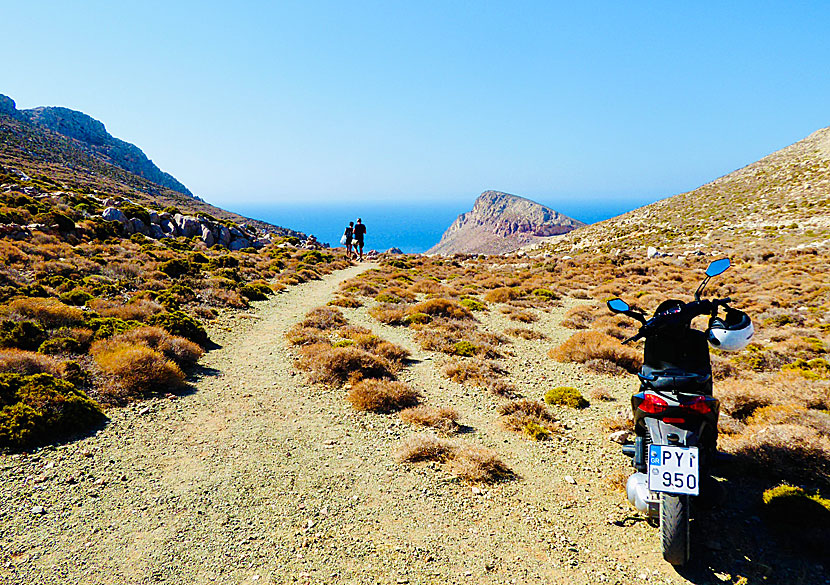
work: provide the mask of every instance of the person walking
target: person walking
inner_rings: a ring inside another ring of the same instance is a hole
[[[352,259],[353,255],[352,247],[352,243],[354,230],[354,222],[349,222],[349,224],[346,228],[343,236],[345,240],[346,252],[347,258]]]
[[[359,260],[362,261],[363,259],[364,237],[367,230],[366,229],[365,224],[363,224],[361,218],[358,218],[354,227],[353,234],[355,242],[355,250],[359,255]]]

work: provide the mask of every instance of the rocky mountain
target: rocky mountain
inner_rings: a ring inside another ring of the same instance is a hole
[[[496,254],[509,253],[529,244],[545,241],[553,236],[560,236],[586,224],[525,198],[497,191],[485,191],[476,200],[471,211],[460,215],[443,235],[439,243],[426,252],[430,254],[473,253]]]
[[[830,244],[830,128],[823,128],[802,140],[769,155],[760,160],[691,191],[670,197],[611,219],[588,226],[549,244],[550,251],[567,254],[586,253],[671,254],[681,255],[691,252],[729,253],[734,250],[776,251],[794,248],[827,248]]]
[[[0,114],[15,117],[26,122],[40,126],[77,141],[80,146],[105,159],[119,167],[154,183],[186,195],[193,195],[185,186],[171,175],[160,170],[137,146],[114,137],[107,132],[103,123],[81,112],[62,107],[41,107],[25,110],[17,110],[15,103],[10,97],[0,94]]]

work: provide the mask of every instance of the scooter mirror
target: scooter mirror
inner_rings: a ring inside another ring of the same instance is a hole
[[[721,258],[723,259],[716,260],[711,263],[706,270],[705,274],[709,277],[713,277],[723,273],[729,268],[731,264],[729,258]]]
[[[629,305],[621,299],[617,298],[608,301],[607,305],[610,310],[615,313],[622,313],[630,309]]]

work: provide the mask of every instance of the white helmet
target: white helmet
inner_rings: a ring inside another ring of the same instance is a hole
[[[754,334],[754,327],[748,315],[744,312],[729,308],[724,318],[712,317],[709,322],[708,335],[708,341],[712,347],[726,351],[737,351],[746,348]]]

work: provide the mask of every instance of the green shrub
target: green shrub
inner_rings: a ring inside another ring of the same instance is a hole
[[[524,423],[523,433],[531,439],[536,441],[540,441],[549,439],[551,435],[551,431],[544,426],[534,421],[528,421]]]
[[[544,397],[546,403],[552,405],[562,405],[574,408],[586,408],[590,404],[578,390],[572,387],[556,387],[548,390]]]
[[[177,278],[183,275],[188,274],[191,270],[191,265],[185,260],[175,258],[161,263],[158,268],[162,272],[173,278]]]
[[[261,283],[249,283],[239,288],[239,294],[249,300],[255,301],[266,300],[270,294],[271,296],[274,292],[267,284]]]
[[[4,320],[0,322],[0,348],[17,348],[30,351],[35,351],[46,338],[45,330],[35,322],[31,321],[25,321],[17,322],[8,320]]]
[[[189,256],[189,262],[192,264],[198,264],[200,265],[205,264],[209,264],[210,260],[209,258],[200,252],[195,252]]]
[[[171,311],[150,317],[146,322],[150,325],[154,325],[162,328],[172,335],[176,335],[184,338],[203,346],[208,342],[208,336],[203,326],[194,318],[180,311]]]
[[[81,353],[81,347],[76,339],[69,337],[60,337],[46,340],[39,347],[37,351],[44,354],[79,353]]]
[[[95,297],[89,293],[80,289],[74,289],[59,295],[59,300],[68,305],[83,306],[88,301]]]
[[[402,302],[402,299],[395,295],[389,292],[382,292],[376,296],[374,300],[381,303],[397,304]]]
[[[214,257],[209,260],[209,266],[212,268],[234,268],[239,266],[239,260],[235,257],[229,254],[220,256]]]
[[[830,533],[830,499],[824,498],[819,493],[809,494],[804,488],[783,484],[767,490],[763,493],[764,518],[773,528],[781,532],[797,546],[805,548],[810,552],[820,555],[826,554],[826,543]]]
[[[471,357],[475,355],[478,351],[478,347],[474,344],[466,340],[462,340],[454,344],[453,349],[453,354],[456,355],[466,357]]]
[[[486,306],[482,302],[475,299],[469,298],[465,298],[460,301],[461,305],[471,311],[482,311],[486,309]]]
[[[425,324],[429,323],[432,319],[428,314],[418,312],[406,316],[404,320],[404,324],[408,326],[414,324]]]
[[[532,291],[532,295],[538,298],[546,300],[557,300],[560,296],[556,293],[548,289],[539,288]]]
[[[100,406],[71,384],[47,374],[39,374],[28,376],[17,374],[0,374],[0,447],[18,449],[55,441],[89,429],[106,420]]]
[[[96,317],[88,320],[87,326],[95,332],[94,339],[97,340],[111,337],[116,334],[122,333],[141,326],[141,322],[131,320],[127,321],[113,317],[108,317],[102,318]]]

